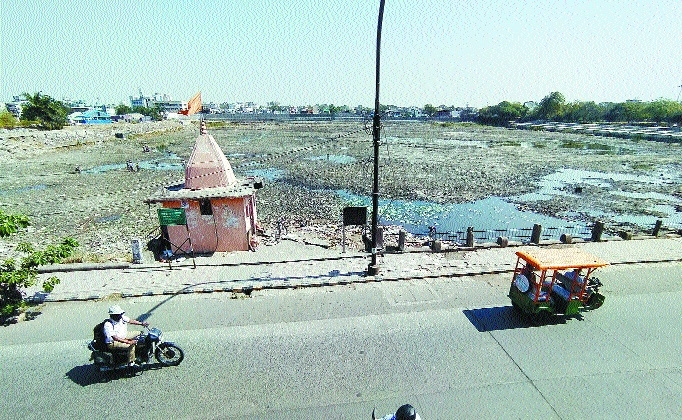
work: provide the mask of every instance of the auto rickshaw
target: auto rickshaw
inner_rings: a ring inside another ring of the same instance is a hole
[[[515,252],[518,258],[512,279],[509,294],[514,309],[530,316],[535,319],[544,319],[551,315],[560,315],[571,316],[579,314],[581,311],[599,308],[606,298],[598,291],[602,285],[600,281],[592,275],[597,268],[608,265],[608,263],[578,248],[532,248]]]

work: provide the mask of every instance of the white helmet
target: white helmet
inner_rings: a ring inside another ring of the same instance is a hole
[[[125,312],[120,306],[116,305],[109,307],[108,313],[111,315],[120,315],[125,313]]]

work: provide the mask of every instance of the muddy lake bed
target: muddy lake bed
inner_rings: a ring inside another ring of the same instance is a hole
[[[586,229],[597,220],[603,221],[609,231],[647,232],[658,219],[670,230],[682,229],[682,147],[680,143],[551,132],[505,129],[466,124],[384,121],[381,133],[380,160],[380,215],[383,223],[402,226],[414,235],[425,235],[433,224],[439,232],[461,232],[471,225],[478,231],[504,232],[532,228],[533,223],[555,228]],[[40,247],[69,236],[78,240],[85,260],[130,260],[131,239],[140,238],[145,242],[159,234],[156,208],[143,202],[167,186],[183,181],[184,167],[199,132],[197,122],[164,121],[157,123],[132,124],[118,123],[102,127],[68,127],[58,132],[4,130],[0,135],[0,210],[29,215],[31,227],[0,242],[1,253],[9,256],[17,243],[28,241]],[[238,123],[208,121],[208,131],[220,145],[238,178],[257,176],[264,180],[264,187],[257,192],[258,218],[267,238],[278,219],[284,219],[291,230],[321,237],[333,245],[340,241],[341,211],[346,206],[371,206],[373,154],[372,139],[362,122],[260,122]]]

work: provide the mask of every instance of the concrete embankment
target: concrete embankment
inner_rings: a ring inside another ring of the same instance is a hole
[[[44,270],[40,276],[57,276],[61,282],[50,295],[41,295],[35,287],[28,294],[47,301],[91,300],[115,296],[125,297],[166,294],[230,292],[247,294],[255,290],[330,286],[379,281],[396,281],[416,279],[471,276],[511,272],[516,261],[515,252],[522,247],[533,246],[579,247],[612,264],[631,264],[665,262],[679,263],[682,279],[682,237],[669,237],[654,239],[630,240],[614,240],[599,242],[584,242],[576,244],[549,244],[512,246],[506,247],[490,246],[461,249],[452,249],[448,252],[433,252],[426,247],[410,249],[406,252],[386,254],[379,258],[380,272],[378,276],[367,276],[366,271],[369,260],[368,254],[354,252],[342,253],[337,249],[326,249],[297,242],[285,241],[275,245],[261,248],[255,252],[236,252],[163,263],[69,266],[70,271]]]

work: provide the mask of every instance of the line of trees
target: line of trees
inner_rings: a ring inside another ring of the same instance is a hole
[[[7,109],[0,110],[0,128],[13,128],[18,125],[24,127],[34,126],[40,129],[47,130],[59,130],[68,124],[68,115],[74,111],[62,102],[40,92],[32,94],[26,93],[22,95],[26,100],[26,104],[22,105],[21,115],[18,121]],[[163,114],[158,107],[136,107],[132,108],[124,104],[120,104],[115,108],[117,116],[132,113],[138,113],[150,117],[152,120],[159,121],[163,119]]]
[[[500,126],[505,126],[512,122],[541,121],[549,121],[581,123],[608,122],[645,122],[675,124],[682,124],[682,102],[660,99],[651,102],[629,101],[620,103],[606,102],[598,104],[592,101],[578,101],[567,103],[563,94],[559,92],[552,92],[541,100],[539,104],[535,104],[503,101],[496,105],[485,107],[479,110],[476,121],[482,124]],[[23,106],[19,123],[23,126],[33,125],[46,130],[62,129],[68,122],[67,117],[72,110],[60,101],[38,92],[32,95],[25,92],[27,104]],[[158,107],[131,107],[120,103],[115,109],[117,116],[136,112],[157,121],[163,119],[163,114]],[[5,110],[0,115],[0,126],[4,128],[13,128],[16,123],[15,118]],[[424,108],[426,115],[433,116],[436,112],[436,108],[427,103]],[[336,113],[342,108],[329,104],[330,113]],[[382,111],[387,109],[385,104]]]
[[[659,99],[651,102],[629,101],[618,103],[607,102],[598,104],[592,101],[578,101],[567,103],[563,94],[559,92],[553,92],[543,98],[540,103],[532,107],[516,102],[503,101],[496,105],[479,109],[478,122],[487,125],[505,126],[514,121],[520,122],[541,120],[580,123],[609,122],[646,122],[676,124],[682,124],[682,103],[665,99]]]
[[[138,113],[149,117],[155,121],[159,121],[164,118],[164,114],[158,106],[152,107],[140,107],[142,106],[131,107],[127,105],[121,103],[115,107],[116,115],[122,115],[134,113]]]

